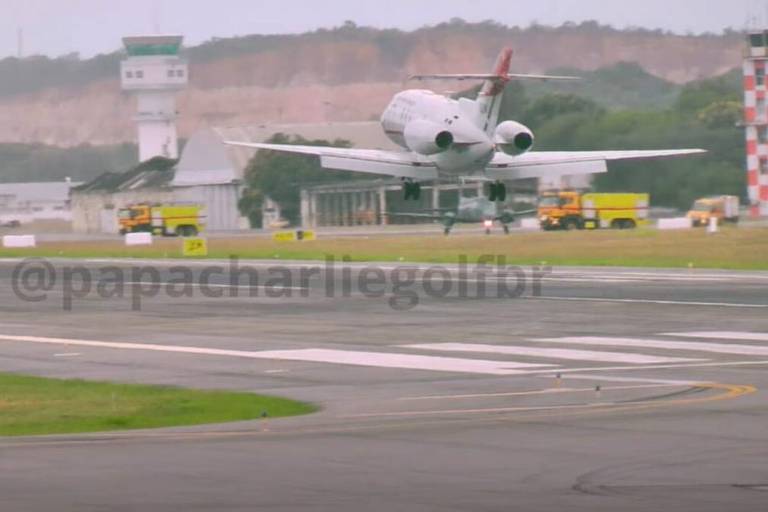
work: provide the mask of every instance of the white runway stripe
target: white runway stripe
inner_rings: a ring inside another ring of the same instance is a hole
[[[718,302],[685,301],[667,300],[643,299],[617,298],[589,297],[550,296],[542,295],[544,296],[523,296],[522,298],[533,300],[546,300],[587,302],[625,303],[630,304],[634,303],[641,304],[673,305],[694,306],[730,307],[737,308],[749,308],[768,309],[768,304],[742,303]]]
[[[613,337],[584,337],[541,338],[528,340],[535,342],[583,345],[614,346],[645,348],[656,348],[663,349],[696,351],[727,354],[732,354],[762,356],[768,356],[768,347],[748,345],[714,343],[700,342],[685,342],[648,339]]]
[[[718,339],[730,339],[746,341],[768,341],[768,333],[745,332],[729,331],[703,331],[699,332],[661,333],[666,336],[688,337],[695,338]]]
[[[452,343],[438,343],[434,344],[422,344],[400,345],[409,348],[454,352],[468,352],[506,354],[559,359],[635,364],[652,364],[701,361],[706,359],[697,359],[657,356],[620,352],[580,350],[499,345]]]
[[[516,369],[522,369],[557,366],[557,365],[455,358],[435,356],[425,356],[405,354],[325,349],[299,349],[293,350],[260,352],[261,357],[274,359],[329,363],[375,367],[460,372],[492,374],[497,375],[513,375],[521,372]]]
[[[0,335],[0,340],[75,346],[83,346],[114,349],[151,351],[248,358],[318,362],[375,367],[473,373],[495,375],[512,375],[525,373],[524,369],[554,367],[559,365],[469,359],[374,352],[321,349],[273,350],[263,351],[248,351],[185,346],[83,340],[14,335]]]

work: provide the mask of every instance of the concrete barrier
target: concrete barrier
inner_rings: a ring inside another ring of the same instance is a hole
[[[129,246],[146,245],[152,245],[153,241],[153,237],[151,233],[143,233],[129,233],[125,235],[125,245]]]
[[[2,243],[3,247],[8,248],[17,248],[36,247],[36,239],[34,235],[7,235],[2,237]]]
[[[537,218],[533,217],[529,217],[520,219],[520,228],[530,230],[536,230],[540,229],[540,222]]]
[[[707,226],[707,233],[712,234],[719,232],[718,219],[717,217],[710,217],[709,222]]]
[[[685,217],[680,217],[676,218],[661,218],[657,220],[657,228],[661,230],[684,229],[688,229],[692,228],[692,219]]]

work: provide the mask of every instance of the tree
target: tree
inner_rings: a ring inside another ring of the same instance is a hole
[[[556,93],[540,97],[534,101],[525,112],[522,118],[523,122],[533,129],[543,125],[546,121],[569,114],[580,114],[591,118],[601,116],[605,111],[593,101],[571,94],[562,94]]]
[[[265,198],[269,197],[280,205],[282,216],[293,224],[300,222],[300,187],[315,183],[322,183],[347,179],[359,179],[360,175],[342,171],[325,170],[320,166],[319,159],[314,156],[283,152],[259,150],[246,167],[246,188],[239,202],[240,212],[249,218],[253,227],[261,225],[261,209]],[[276,133],[266,142],[278,144],[292,144],[343,147],[350,147],[351,143],[347,140],[337,139],[333,141],[321,140],[308,140],[298,136],[291,136],[281,133]]]

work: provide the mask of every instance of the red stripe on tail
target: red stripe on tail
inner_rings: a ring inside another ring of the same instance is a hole
[[[501,93],[503,90],[505,85],[509,80],[508,76],[510,68],[513,51],[511,48],[504,48],[500,53],[497,58],[493,73],[498,78],[486,81],[481,92],[481,94],[488,96],[494,96]]]

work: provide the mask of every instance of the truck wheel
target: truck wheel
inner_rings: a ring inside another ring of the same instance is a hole
[[[181,226],[179,229],[180,236],[187,237],[193,237],[197,235],[197,229],[193,226],[188,225],[186,226]]]
[[[622,229],[633,229],[637,226],[636,225],[635,221],[631,219],[627,219],[622,222]]]
[[[569,219],[564,221],[563,226],[564,229],[569,231],[574,230],[576,230],[580,228],[579,222],[577,220],[573,219]]]

